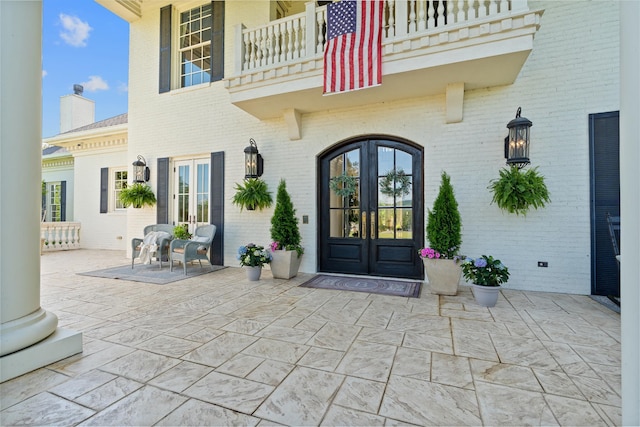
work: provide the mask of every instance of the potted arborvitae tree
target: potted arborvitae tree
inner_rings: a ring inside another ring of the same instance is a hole
[[[442,172],[439,193],[433,205],[433,209],[428,212],[427,235],[429,246],[419,250],[420,255],[424,262],[426,274],[431,288],[432,293],[443,295],[456,295],[462,271],[460,264],[461,258],[458,254],[461,243],[461,219],[450,178],[446,172]]]
[[[272,240],[270,247],[272,253],[271,270],[274,278],[279,278],[288,279],[297,275],[301,259],[304,249],[300,244],[301,238],[298,226],[298,220],[295,216],[295,210],[289,194],[286,188],[286,182],[282,178],[278,187],[276,198],[276,206],[271,221],[272,226],[270,231]]]

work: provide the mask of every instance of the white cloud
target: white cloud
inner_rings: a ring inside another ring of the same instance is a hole
[[[47,74],[48,74],[46,70],[42,70],[42,76],[43,78],[47,76]]]
[[[118,86],[118,92],[123,93],[124,93],[128,92],[128,86],[126,83],[122,82],[120,82]]]
[[[89,80],[85,82],[80,83],[83,87],[85,91],[94,92],[100,90],[108,90],[109,86],[107,82],[103,80],[101,76],[89,76]]]
[[[68,15],[61,13],[59,16],[60,23],[64,29],[60,33],[60,37],[68,44],[75,47],[83,47],[87,45],[87,40],[92,29],[87,22],[83,22],[77,17]]]

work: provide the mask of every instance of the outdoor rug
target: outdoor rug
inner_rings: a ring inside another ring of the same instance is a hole
[[[183,265],[175,263],[172,273],[169,270],[169,265],[163,263],[162,269],[160,269],[158,263],[155,262],[151,264],[135,264],[133,270],[130,264],[122,266],[87,272],[76,274],[87,276],[115,279],[157,284],[162,285],[210,273],[225,268],[224,266],[213,266],[213,269],[204,263],[202,269],[198,264],[188,265],[186,277],[184,274]]]
[[[303,287],[363,292],[386,295],[408,297],[418,298],[420,293],[421,286],[421,282],[413,281],[409,282],[375,278],[334,276],[328,275],[317,275],[300,285]]]

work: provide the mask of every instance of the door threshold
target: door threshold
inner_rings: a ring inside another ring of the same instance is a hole
[[[340,273],[322,272],[318,272],[315,274],[320,274],[330,276],[342,277],[355,278],[361,278],[379,280],[387,280],[398,281],[411,282],[422,281],[422,279],[415,279],[395,277],[383,276],[364,275],[348,274]]]

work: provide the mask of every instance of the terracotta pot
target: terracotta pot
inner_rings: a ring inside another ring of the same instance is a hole
[[[423,262],[425,267],[425,274],[431,289],[431,293],[442,295],[447,295],[451,296],[457,294],[458,286],[462,272],[461,263],[450,259],[423,258]]]
[[[493,307],[496,305],[501,288],[501,286],[485,286],[474,284],[472,284],[473,293],[476,301],[480,306],[487,307]]]
[[[257,281],[259,280],[261,275],[262,267],[258,266],[253,266],[255,267],[249,266],[245,266],[245,268],[247,273],[247,277],[249,281]]]

